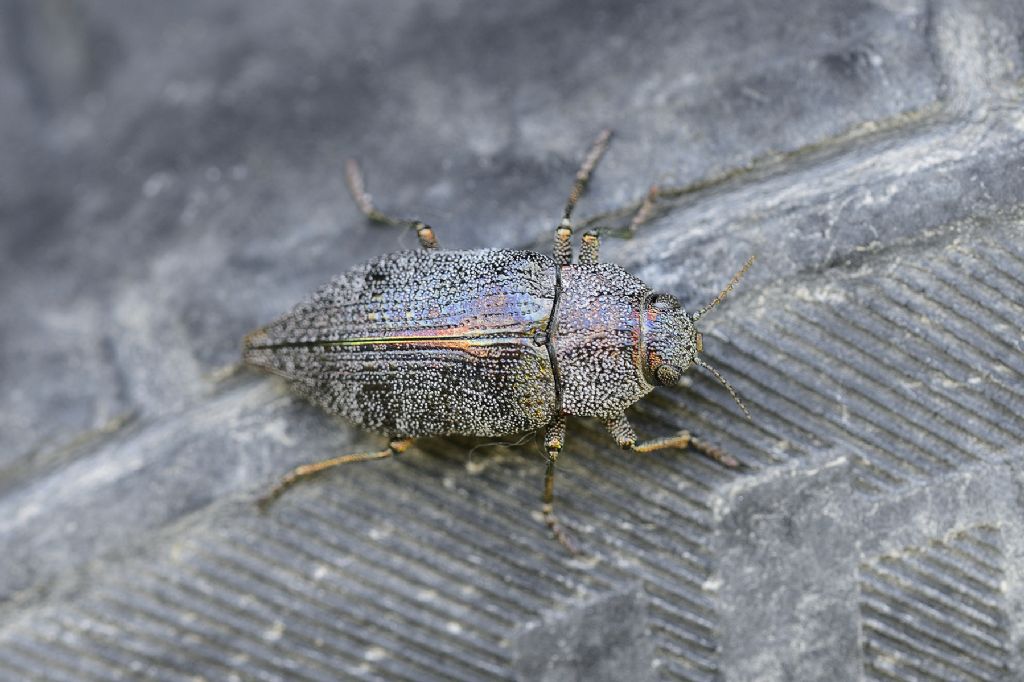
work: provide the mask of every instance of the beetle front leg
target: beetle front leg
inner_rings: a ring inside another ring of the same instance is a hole
[[[639,208],[632,218],[626,229],[626,238],[630,237],[637,231],[638,227],[646,222],[652,217],[656,203],[660,193],[660,189],[657,185],[653,185],[643,199]]]
[[[683,430],[672,436],[649,440],[638,443],[635,431],[626,416],[622,414],[605,421],[606,427],[618,445],[624,449],[639,453],[648,453],[669,448],[685,449],[691,447],[728,468],[737,468],[741,465],[735,458],[716,446],[694,436],[687,431]]]
[[[349,454],[304,465],[297,467],[287,474],[266,494],[258,500],[257,504],[263,511],[285,491],[300,481],[318,474],[328,469],[345,464],[386,458],[400,454],[409,448],[414,441],[410,439],[394,440],[389,443],[388,448],[377,452]]]
[[[628,226],[624,229],[594,228],[589,229],[583,234],[581,250],[579,254],[578,263],[585,265],[593,265],[599,262],[600,235],[604,233],[610,236],[627,239],[632,237],[638,227],[648,220],[652,215],[659,191],[658,186],[652,186],[639,208],[633,216]]]
[[[579,264],[584,265],[596,265],[599,261],[599,252],[600,242],[599,233],[593,230],[589,230],[584,233],[578,259]]]
[[[545,434],[545,444],[548,454],[543,496],[542,514],[545,522],[551,531],[556,540],[574,556],[580,555],[580,551],[555,517],[553,509],[554,493],[554,477],[557,460],[563,445],[566,428],[565,418],[561,417],[549,426]]]
[[[435,249],[439,246],[436,237],[431,227],[418,220],[408,220],[391,217],[379,211],[373,204],[371,195],[366,191],[364,179],[358,164],[354,159],[349,159],[346,164],[346,184],[358,208],[370,220],[382,224],[403,227],[411,227],[415,229],[422,249]]]

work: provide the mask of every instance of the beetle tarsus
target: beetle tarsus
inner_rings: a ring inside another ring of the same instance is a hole
[[[626,230],[626,236],[631,237],[641,225],[645,223],[652,217],[656,203],[660,193],[660,189],[658,185],[652,185],[642,202],[640,207],[633,216]]]
[[[542,510],[543,519],[555,539],[573,556],[581,556],[581,551],[564,529],[557,519],[553,511],[554,491],[554,474],[559,452],[559,448],[550,448],[546,472]]]
[[[236,376],[245,370],[246,366],[244,362],[237,362],[230,365],[220,367],[206,374],[204,378],[215,384],[221,384]]]
[[[570,535],[566,532],[555,516],[550,504],[545,504],[542,510],[544,521],[555,539],[560,544],[574,557],[578,557],[583,555],[583,553],[572,539]]]
[[[691,447],[714,460],[724,466],[731,469],[740,469],[745,468],[744,465],[719,447],[708,443],[698,438],[691,436],[689,443]]]

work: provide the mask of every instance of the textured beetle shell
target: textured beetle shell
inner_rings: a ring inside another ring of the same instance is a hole
[[[643,324],[644,304],[651,291],[643,282],[614,264],[602,263],[593,265],[572,265],[561,268],[561,288],[556,316],[556,333],[552,335],[561,387],[562,409],[566,414],[607,419],[621,415],[624,410],[654,389],[645,379],[643,369],[646,360],[641,329]]]
[[[363,427],[398,437],[455,434],[497,436],[537,429],[551,422],[558,412],[553,368],[544,338],[554,304],[556,278],[554,261],[537,253],[505,250],[451,251],[425,250],[388,254],[337,277],[289,314],[245,338],[245,362],[268,369],[292,380],[299,391],[331,413],[338,414]]]

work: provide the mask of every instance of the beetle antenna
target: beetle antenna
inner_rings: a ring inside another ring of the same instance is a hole
[[[714,375],[718,380],[727,390],[745,415],[748,420],[752,421],[751,415],[733,387],[729,383],[716,369],[698,357],[695,357],[694,362]]]
[[[716,306],[720,304],[739,282],[751,267],[757,257],[753,254],[733,277],[727,286],[709,303],[692,315],[692,320],[696,321]]]

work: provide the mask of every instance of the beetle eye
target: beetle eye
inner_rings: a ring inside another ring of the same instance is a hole
[[[659,383],[666,386],[676,385],[681,378],[682,373],[678,367],[671,364],[666,363],[659,366],[656,370],[655,375]]]
[[[675,296],[668,294],[658,293],[660,294],[655,294],[652,300],[652,306],[659,311],[667,311],[681,308],[681,304]]]

